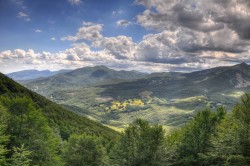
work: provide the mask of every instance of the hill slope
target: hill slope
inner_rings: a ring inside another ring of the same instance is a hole
[[[96,122],[84,117],[78,115],[74,113],[67,110],[61,106],[56,104],[37,94],[29,90],[17,83],[11,79],[0,73],[0,96],[9,97],[7,98],[18,97],[24,97],[32,99],[32,100],[39,110],[40,108],[42,112],[48,119],[50,126],[54,128],[58,128],[62,137],[67,139],[69,135],[75,133],[84,133],[101,136],[105,138],[110,140],[115,138],[118,134],[112,130]]]

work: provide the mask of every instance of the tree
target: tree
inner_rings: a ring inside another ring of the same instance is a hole
[[[224,119],[221,124],[217,126],[215,135],[211,138],[212,146],[209,153],[210,157],[210,161],[214,161],[212,162],[219,165],[250,165],[250,94],[245,94],[242,98],[240,103],[235,106],[231,114]]]
[[[215,128],[224,117],[226,113],[224,109],[225,108],[220,108],[215,112],[211,111],[210,109],[206,109],[203,111],[198,112],[196,116],[184,127],[180,130],[169,136],[167,140],[168,142],[168,149],[172,150],[177,155],[169,157],[168,155],[168,160],[171,161],[172,165],[202,165],[203,159],[204,161],[203,156],[202,154],[207,152],[208,148],[211,146],[210,142],[210,138],[215,131]]]
[[[10,114],[11,114],[8,126],[8,131],[10,136],[10,140],[9,147],[20,147],[25,146],[27,150],[31,152],[30,157],[32,165],[60,165],[60,159],[58,156],[58,150],[60,142],[60,137],[55,133],[53,131],[48,125],[47,119],[43,116],[40,110],[36,110],[30,99],[24,98],[15,98],[10,101],[8,106]],[[12,156],[15,154],[11,154]]]
[[[6,134],[7,124],[9,117],[8,113],[7,113],[5,108],[0,104],[0,165],[4,165],[6,164],[6,160],[7,160],[5,155],[6,155],[8,151],[6,147],[7,143],[8,143],[9,139],[8,135]]]
[[[130,165],[128,166],[137,165],[137,166],[144,165],[151,165],[151,166],[164,164],[164,156],[164,131],[162,127],[158,125],[150,126],[148,122],[140,119],[138,119],[130,125],[125,131],[121,138],[114,147],[111,153],[111,156],[114,162],[119,165]]]
[[[240,104],[236,105],[233,111],[233,116],[236,120],[240,127],[239,129],[240,143],[241,151],[243,156],[249,159],[250,159],[250,94],[245,94],[242,98]]]
[[[77,166],[81,166],[85,165],[88,166],[100,166],[109,165],[108,157],[104,148],[102,144],[102,140],[99,138],[94,136],[84,135],[71,135],[63,151],[63,159],[65,163],[66,166],[73,166],[71,165]]]
[[[10,160],[11,162],[11,166],[29,166],[31,162],[31,161],[30,157],[29,159],[31,152],[25,149],[23,144],[22,146],[21,144],[21,147],[14,147],[13,150],[14,152]]]

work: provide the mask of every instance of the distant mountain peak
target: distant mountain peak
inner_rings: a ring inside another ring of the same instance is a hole
[[[246,69],[250,67],[250,65],[246,64],[248,63],[243,62],[241,63],[240,63],[236,65],[235,66],[235,67],[243,69]]]
[[[240,66],[248,66],[248,64],[244,62],[243,62],[238,65]]]

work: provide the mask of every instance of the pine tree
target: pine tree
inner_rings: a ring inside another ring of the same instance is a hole
[[[21,145],[21,147],[13,147],[13,150],[14,152],[11,159],[10,158],[11,166],[30,166],[31,160],[30,158],[31,152],[25,149],[24,145]]]

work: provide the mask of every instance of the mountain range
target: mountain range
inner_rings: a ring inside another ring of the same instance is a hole
[[[6,75],[11,78],[17,81],[28,80],[36,79],[42,77],[47,77],[55,75],[61,73],[65,73],[70,71],[72,70],[65,70],[67,69],[63,70],[56,71],[44,70],[40,70],[42,71],[33,69],[31,70],[25,70],[11,73],[7,74]]]
[[[205,107],[216,108],[220,106],[224,106],[230,111],[231,107],[236,104],[242,94],[250,91],[250,66],[245,63],[232,66],[220,67],[189,73],[168,72],[147,74],[134,71],[118,71],[102,66],[80,68],[66,73],[62,73],[52,76],[33,80],[23,85],[30,89],[54,101],[75,112],[89,117],[108,125],[122,128],[134,120],[139,117],[149,120],[151,122],[155,122],[171,128],[180,126],[184,124],[199,110]]]

